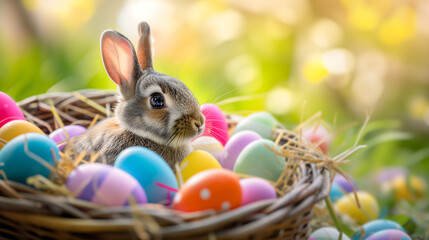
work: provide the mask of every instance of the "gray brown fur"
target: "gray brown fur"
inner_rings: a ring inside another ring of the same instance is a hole
[[[102,34],[102,57],[107,72],[110,77],[118,86],[120,95],[119,102],[115,110],[115,117],[104,120],[90,129],[82,136],[76,139],[74,146],[75,150],[90,153],[101,152],[99,161],[105,161],[110,164],[114,163],[118,154],[123,150],[132,146],[142,146],[150,149],[161,155],[174,170],[175,163],[180,163],[187,154],[191,152],[190,140],[203,132],[205,119],[200,110],[198,102],[188,88],[178,79],[155,71],[152,67],[152,59],[150,53],[150,32],[149,27],[145,22],[139,25],[140,36],[138,50],[138,55],[127,38],[111,29]],[[150,99],[153,94],[160,94],[164,97],[165,107],[160,109],[154,108],[150,105]]]

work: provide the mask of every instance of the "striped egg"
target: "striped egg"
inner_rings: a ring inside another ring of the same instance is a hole
[[[147,202],[146,194],[144,190],[134,177],[122,170],[108,165],[97,163],[93,163],[89,164],[84,164],[79,166],[70,173],[66,183],[67,187],[74,196],[80,199],[89,201],[104,206],[124,206],[129,205],[131,199],[134,198],[135,202],[139,204],[143,204]]]

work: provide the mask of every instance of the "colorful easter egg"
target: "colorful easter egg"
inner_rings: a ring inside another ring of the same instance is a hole
[[[220,169],[222,168],[220,164],[212,155],[205,151],[199,150],[198,150],[191,153],[187,156],[183,160],[180,165],[181,175],[184,182],[186,182],[189,178],[198,173],[208,169],[213,169],[215,168]]]
[[[228,126],[226,118],[222,111],[214,104],[207,103],[201,106],[201,111],[205,118],[205,129],[202,136],[208,136],[216,138],[224,147],[229,137],[228,130]]]
[[[0,128],[7,123],[14,120],[25,120],[25,118],[22,112],[13,99],[6,94],[2,92],[0,92]]]
[[[124,206],[129,205],[134,202],[130,198],[134,198],[135,203],[139,204],[143,204],[147,202],[146,193],[134,177],[120,169],[108,165],[99,163],[92,163],[90,164],[83,164],[74,169],[68,176],[66,184],[68,189],[75,197],[101,205],[110,207],[115,206]]]
[[[28,122],[24,120],[14,120],[2,125],[4,126],[0,128],[0,139],[7,142],[18,136],[22,134],[29,133],[34,133],[45,134],[42,130],[32,123]],[[0,148],[1,150],[3,146],[0,140]]]
[[[336,228],[330,227],[324,227],[315,231],[310,235],[309,239],[312,240],[336,240],[340,239],[340,234],[341,234]],[[342,233],[342,240],[350,240],[350,239],[346,234]]]
[[[363,237],[361,231],[359,231],[354,235],[352,239],[355,240],[362,240],[366,239],[375,233],[383,230],[392,229],[401,230],[399,231],[405,232],[405,231],[401,225],[396,222],[390,220],[386,220],[378,219],[366,223],[360,228],[362,228],[365,235]]]
[[[335,206],[341,214],[344,214],[355,220],[358,224],[362,224],[367,222],[378,218],[380,210],[379,209],[379,205],[375,198],[371,194],[362,191],[358,191],[357,194],[360,202],[361,208],[358,208],[355,198],[353,193],[349,193],[345,195],[339,199],[335,202]]]
[[[61,128],[57,129],[50,134],[49,135],[49,136],[54,142],[58,144],[65,141],[69,138],[71,138],[79,136],[83,134],[86,130],[86,128],[78,125],[68,125]],[[59,149],[62,150],[64,149],[65,143],[59,145]],[[67,131],[68,137],[67,138],[65,131],[66,133]]]
[[[218,210],[228,210],[236,208],[241,205],[241,189],[238,176],[229,170],[219,169],[209,169],[192,176],[180,189],[176,195],[173,202],[173,209],[188,212],[193,212],[211,209]]]
[[[329,132],[321,125],[319,125],[316,129],[316,126],[315,126],[305,129],[303,133],[303,137],[307,139],[312,143],[316,145],[321,149],[324,154],[327,154],[329,147],[331,143],[332,139]]]
[[[412,238],[401,230],[387,229],[389,230],[383,230],[375,233],[370,236],[371,237],[366,238],[366,240],[411,240]]]
[[[278,151],[280,151],[273,141],[264,139],[254,141],[245,147],[240,154],[237,159],[234,168],[234,172],[247,175],[252,176],[260,177],[274,182],[278,180],[284,170],[286,165],[284,157],[278,156],[271,150],[268,148],[274,148]]]
[[[191,142],[191,144],[194,150],[201,150],[205,151],[209,153],[213,156],[214,156],[219,162],[224,148],[222,144],[216,139],[212,137],[206,136],[202,136],[195,139]]]
[[[114,164],[114,166],[125,171],[134,177],[141,185],[147,194],[148,202],[151,203],[161,203],[170,204],[178,188],[178,184],[174,173],[164,159],[154,152],[146,148],[139,146],[133,146],[135,147],[130,147],[122,151],[118,156]]]
[[[273,140],[275,131],[275,128],[277,128],[278,124],[277,120],[269,113],[267,112],[259,112],[250,115],[245,118],[238,123],[234,130],[233,134],[237,134],[239,132],[246,130],[254,131],[255,132],[265,139]]]
[[[226,144],[221,156],[220,162],[223,168],[233,170],[237,158],[244,148],[252,142],[256,140],[262,139],[262,137],[258,134],[257,133],[252,131],[244,130],[233,135]]]
[[[333,183],[331,187],[330,196],[331,201],[334,202],[335,202],[343,196],[344,196],[345,191],[336,183]]]
[[[49,178],[51,171],[55,166],[55,161],[60,158],[59,151],[56,145],[49,137],[38,133],[26,133],[14,138],[6,144],[0,152],[0,170],[4,171],[8,179],[14,181],[26,184],[27,178],[38,174],[43,176]],[[0,174],[0,180],[2,177]]]
[[[407,170],[405,168],[399,167],[388,167],[383,169],[382,169],[376,174],[375,181],[379,183],[383,183],[388,182],[399,176],[404,176],[407,174]]]
[[[343,176],[339,174],[336,174],[334,178],[333,183],[335,183],[339,185],[345,192],[353,192],[353,189],[352,184],[356,190],[358,190],[356,182],[354,181],[352,177],[348,175],[348,176],[351,181],[351,183]]]
[[[274,187],[267,181],[261,178],[245,178],[240,180],[241,190],[242,194],[242,198],[241,205],[246,205],[250,203],[262,200],[269,199],[273,199],[277,198],[277,195]]]
[[[408,176],[402,175],[404,176],[399,176],[391,180],[391,188],[394,193],[395,199],[397,200],[404,199],[412,202],[424,196],[426,187],[423,179],[417,176],[412,175]]]

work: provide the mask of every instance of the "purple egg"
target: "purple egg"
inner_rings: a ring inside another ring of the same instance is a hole
[[[49,137],[57,144],[66,140],[67,140],[67,137],[64,132],[65,131],[67,132],[70,138],[76,137],[82,135],[86,130],[86,128],[78,125],[69,125],[62,128],[57,129],[48,135],[50,136]],[[63,144],[61,144],[58,146],[60,150],[63,150],[65,145]]]
[[[353,192],[353,188],[351,184],[346,178],[339,174],[336,174],[334,178],[333,183],[337,183],[344,191],[349,192]],[[358,188],[356,182],[348,175],[352,183],[356,190],[358,190]]]
[[[394,229],[386,229],[388,230],[383,230],[375,233],[366,239],[367,240],[412,240],[410,239],[412,238],[402,231]]]
[[[112,167],[113,166],[97,163],[93,163],[89,164],[82,164],[72,171],[69,175],[66,183],[67,187],[74,196],[80,199],[86,200],[104,206],[127,206],[132,196],[135,199],[136,203],[141,204],[147,203],[146,193],[136,179],[126,172],[120,169]]]
[[[273,186],[267,181],[261,178],[246,178],[240,180],[240,183],[242,191],[242,204],[240,205],[246,205],[250,203],[262,200],[268,199],[272,199],[277,198],[276,192]]]
[[[383,183],[388,182],[392,180],[397,177],[401,176],[405,176],[407,174],[407,170],[401,167],[390,167],[380,170],[376,176],[375,180],[380,183]]]
[[[245,130],[247,131],[241,131],[233,135],[226,144],[222,153],[221,157],[220,162],[223,168],[231,170],[235,169],[234,168],[235,163],[238,156],[245,147],[252,142],[263,138],[260,135],[255,132]]]

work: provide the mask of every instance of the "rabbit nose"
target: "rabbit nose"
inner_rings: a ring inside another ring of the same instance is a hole
[[[203,125],[199,122],[197,121],[196,121],[194,123],[198,130],[201,126]]]

